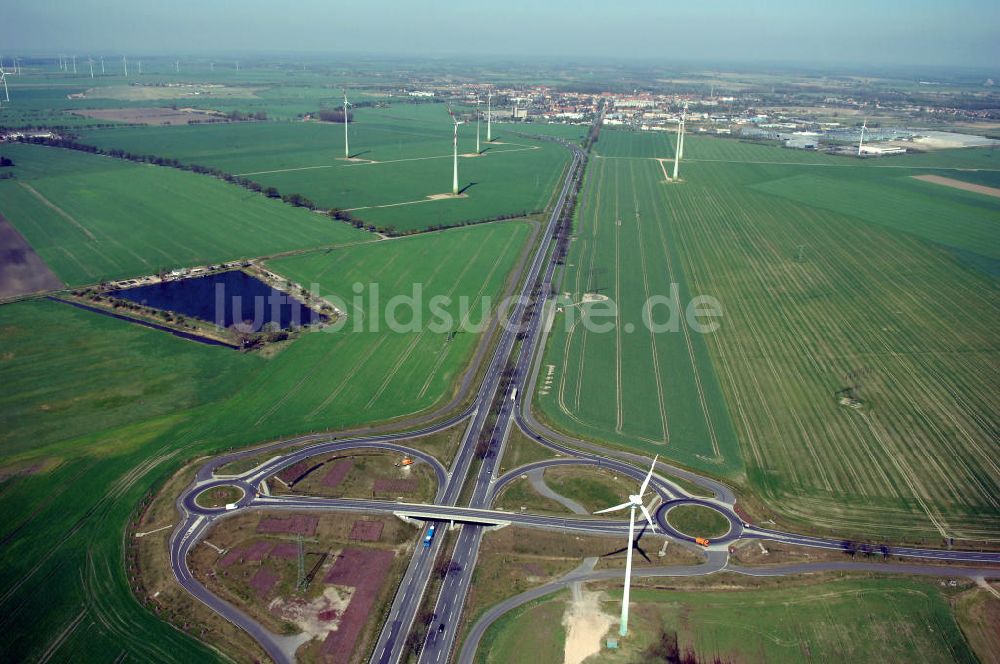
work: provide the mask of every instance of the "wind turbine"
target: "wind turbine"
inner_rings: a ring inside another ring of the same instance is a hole
[[[453,145],[453,195],[458,195],[459,191],[458,182],[457,139],[458,126],[464,123],[457,119],[449,106],[448,112],[454,124]]]
[[[679,157],[682,159],[684,155],[684,147],[686,132],[686,113],[688,109],[688,105],[686,101],[682,113],[682,121],[681,119],[682,130],[680,139],[679,152]]]
[[[346,89],[343,89],[343,115],[345,138],[345,159],[349,159],[350,155],[348,139],[348,109],[351,105],[347,98]]]
[[[672,180],[675,182],[678,181],[679,175],[679,165],[683,151],[683,139],[685,126],[686,106],[685,109],[678,124],[677,135],[677,144],[675,148],[675,155],[673,172],[673,176]]]
[[[607,513],[629,508],[630,512],[629,537],[627,543],[626,568],[619,635],[623,637],[627,635],[627,628],[632,558],[632,551],[634,544],[635,515],[637,508],[641,510],[651,528],[655,531],[657,527],[643,501],[643,495],[648,487],[658,456],[654,458],[653,463],[637,494],[629,496],[628,502],[598,511],[593,514]]]
[[[3,68],[2,63],[0,63],[0,80],[3,84],[5,97],[5,102],[9,103],[10,101],[8,89],[6,79],[7,72]]]
[[[487,143],[492,142],[491,131],[491,103],[492,93],[491,89],[488,93],[487,124]]]
[[[126,78],[128,77],[127,58],[126,56],[123,56],[122,61],[123,59],[124,73],[124,74]]]
[[[142,61],[140,60],[138,60],[138,75],[141,75],[142,73]]]
[[[179,73],[179,60],[175,60],[175,73]]]
[[[93,59],[90,57],[88,57],[88,62],[90,70],[90,75],[91,79],[94,79],[94,66],[93,68],[94,63]]]
[[[77,70],[76,55],[72,56],[73,70],[73,75],[77,74]]]
[[[477,141],[477,146],[476,150],[477,154],[481,154],[480,139],[480,120],[481,116],[480,109],[480,100],[477,94],[476,101],[476,117],[477,123],[476,127],[477,131],[476,137]]]
[[[862,149],[864,137],[864,134],[866,130],[866,124],[867,120],[865,117],[861,131],[861,135],[859,141],[857,157],[862,157]]]
[[[105,67],[104,60],[103,56],[100,56],[100,63],[102,76],[105,75]]]

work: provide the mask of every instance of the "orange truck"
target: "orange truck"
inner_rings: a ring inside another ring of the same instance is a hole
[[[708,539],[700,537],[696,537],[695,540],[696,543],[704,547],[708,547],[710,543]]]

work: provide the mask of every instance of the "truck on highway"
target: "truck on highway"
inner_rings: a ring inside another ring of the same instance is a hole
[[[710,543],[708,539],[700,537],[696,537],[695,540],[696,543],[704,547],[708,547]]]
[[[423,540],[423,548],[429,548],[434,538],[436,526],[433,524],[431,524],[426,535]]]
[[[518,391],[516,387],[512,390],[511,395],[511,401],[515,401],[517,396]]]

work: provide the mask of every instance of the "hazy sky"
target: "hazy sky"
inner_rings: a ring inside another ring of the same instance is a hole
[[[652,58],[668,60],[787,61],[803,64],[819,63],[928,64],[994,67],[1000,62],[1000,0],[890,0],[822,2],[708,0],[704,2],[584,0],[486,0],[445,2],[436,0],[158,0],[5,0],[0,15],[0,52],[121,52],[166,53],[275,51],[346,52],[435,55],[459,53],[488,55]]]

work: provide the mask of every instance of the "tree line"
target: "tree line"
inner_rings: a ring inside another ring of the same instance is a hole
[[[218,168],[183,162],[174,158],[132,152],[117,148],[104,148],[78,141],[72,134],[62,137],[21,137],[18,142],[72,150],[140,163],[156,165],[211,176],[273,199],[279,199],[289,205],[315,211],[323,211],[333,219],[352,224],[355,228],[394,237],[405,236],[425,232],[437,231],[478,224],[526,217],[535,214],[542,214],[545,210],[535,209],[445,223],[440,223],[417,229],[398,229],[393,223],[379,226],[354,217],[350,212],[339,208],[323,209],[305,195],[296,192],[283,194],[274,186],[265,187],[258,182],[249,178],[229,173]],[[13,173],[0,173],[0,179],[13,178]]]

